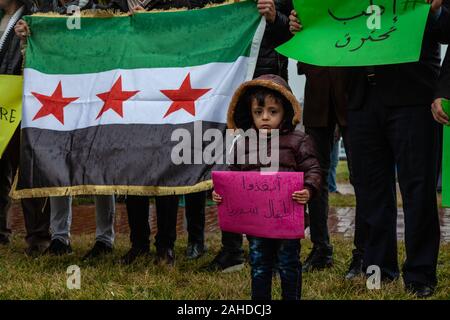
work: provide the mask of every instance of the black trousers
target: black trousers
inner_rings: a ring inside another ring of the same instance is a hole
[[[323,181],[320,192],[308,205],[310,216],[310,226],[311,240],[316,248],[331,255],[332,253],[332,247],[329,240],[328,219],[329,204],[328,202],[329,196],[327,180],[331,164],[330,157],[334,142],[334,134],[337,123],[335,115],[330,112],[330,118],[327,127],[306,127],[305,132],[312,137],[316,146],[318,158],[321,168]],[[360,254],[364,251],[365,242],[364,235],[365,233],[358,218],[356,218],[355,235],[355,247],[354,254]],[[350,176],[350,182],[352,182],[352,161],[351,156],[352,148],[349,139],[348,127],[344,126],[340,126],[339,128],[342,135],[347,156],[347,160]]]
[[[332,247],[329,240],[328,220],[329,204],[328,202],[329,196],[327,180],[330,168],[330,155],[334,141],[334,133],[336,124],[336,120],[331,116],[329,120],[329,127],[306,127],[306,133],[310,135],[315,142],[318,153],[318,157],[322,172],[322,178],[324,182],[321,186],[321,192],[309,203],[308,207],[310,215],[310,226],[311,240],[315,246],[325,251],[332,252]],[[363,257],[364,251],[367,239],[367,231],[357,206],[355,216],[355,221],[354,244],[353,256]],[[349,128],[345,126],[340,126],[340,130],[343,140],[346,153],[350,179],[350,183],[353,183],[353,173],[352,156],[353,148],[349,135]]]
[[[403,265],[403,277],[406,284],[414,282],[430,285],[436,285],[436,269],[440,238],[436,196],[437,136],[437,123],[433,120],[429,105],[422,105],[402,107],[389,107],[380,102],[376,95],[371,90],[362,109],[349,110],[349,124],[352,153],[353,178],[359,215],[367,229],[367,243],[364,256],[364,266],[376,265],[380,267],[384,278],[396,279],[399,275],[397,256],[397,213],[395,176],[396,170],[402,196],[405,220],[405,234],[406,260]]]
[[[0,161],[0,236],[7,237],[11,234],[11,230],[9,226],[9,211],[11,204],[11,200],[9,195],[19,162],[19,156],[20,146],[19,142],[20,136],[20,130],[16,130],[14,135],[3,155]],[[49,232],[50,220],[50,213],[49,202],[44,198],[33,198],[31,199],[23,199],[21,202],[24,216],[26,232],[26,240],[29,246],[48,242],[52,239]]]
[[[135,196],[128,196],[126,201],[130,231],[130,240],[133,247],[146,249],[149,248],[150,242],[149,207],[149,197]],[[155,198],[156,205],[157,223],[158,232],[155,237],[155,246],[158,248],[173,248],[176,240],[176,232],[178,205],[178,196],[161,196]],[[188,229],[188,242],[204,243],[205,215],[205,210],[206,192],[199,192],[185,195],[186,205],[186,214]]]

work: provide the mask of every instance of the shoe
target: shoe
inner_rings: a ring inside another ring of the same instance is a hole
[[[41,243],[33,244],[28,246],[25,250],[25,253],[28,257],[35,258],[44,254],[48,248],[50,244],[49,242],[43,242]]]
[[[159,248],[161,249],[157,249],[157,253],[155,262],[153,263],[156,265],[167,265],[173,267],[175,264],[175,254],[171,248]]]
[[[9,237],[2,234],[1,236],[0,234],[0,245],[7,245],[11,242],[10,241]]]
[[[435,288],[432,286],[422,284],[413,282],[414,283],[410,283],[405,286],[406,291],[414,295],[418,298],[427,298],[433,295],[434,293]]]
[[[70,243],[66,244],[62,241],[58,239],[55,239],[51,241],[50,245],[45,251],[46,254],[54,255],[56,256],[60,256],[72,253],[72,249]]]
[[[113,248],[105,243],[100,241],[96,241],[92,249],[87,252],[83,257],[82,260],[85,261],[91,259],[93,259],[98,258],[104,255],[109,254],[113,252]]]
[[[210,272],[221,272],[226,273],[238,271],[244,268],[245,259],[241,253],[235,254],[237,253],[230,253],[222,249],[217,255],[214,259],[205,269]]]
[[[138,248],[132,247],[120,260],[120,264],[127,265],[129,265],[133,263],[138,257],[149,256],[150,256],[150,252],[149,248]]]
[[[200,243],[188,243],[188,245],[186,251],[186,257],[188,260],[192,260],[197,259],[204,255],[207,250],[206,246]]]
[[[313,247],[311,252],[305,261],[302,268],[302,272],[306,272],[317,271],[333,267],[333,262],[332,253],[330,249],[326,248],[321,248]]]
[[[354,255],[350,264],[346,276],[345,274],[345,279],[347,280],[351,280],[355,278],[360,276],[364,276],[363,267],[363,262],[362,257],[358,255]]]

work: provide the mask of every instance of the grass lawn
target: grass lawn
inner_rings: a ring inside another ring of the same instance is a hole
[[[97,261],[88,263],[80,261],[81,256],[87,251],[93,240],[93,234],[74,237],[73,242],[74,254],[64,257],[50,257],[46,256],[31,260],[22,253],[25,247],[24,241],[16,235],[10,247],[0,247],[0,299],[199,299],[250,299],[250,271],[248,266],[240,272],[228,274],[200,272],[200,267],[210,261],[219,247],[220,241],[217,234],[207,236],[210,250],[206,256],[192,262],[184,259],[184,250],[187,238],[182,238],[177,241],[176,253],[178,257],[175,269],[154,266],[150,259],[142,260],[131,266],[122,266],[116,263],[119,258],[128,248],[128,238],[124,235],[118,235],[114,254]],[[303,285],[303,299],[414,299],[404,292],[401,280],[387,285],[382,285],[382,290],[367,290],[364,279],[347,282],[343,278],[351,252],[352,246],[350,241],[337,238],[332,238],[335,249],[335,265],[331,270],[304,274]],[[450,244],[444,244],[441,249],[438,268],[439,284],[434,299],[450,299]],[[70,290],[66,288],[66,267],[75,264],[81,268],[81,290]],[[309,252],[312,243],[304,239],[302,249],[302,261]],[[273,290],[275,299],[280,299],[280,283],[276,278]],[[399,261],[403,260],[403,246],[400,245]]]

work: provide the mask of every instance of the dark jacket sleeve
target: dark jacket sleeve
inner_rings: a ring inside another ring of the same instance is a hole
[[[443,44],[447,44],[450,43],[450,18],[449,3],[447,0],[442,6],[440,15],[437,19],[430,11],[429,17],[427,21],[425,32],[431,34],[433,39]]]
[[[450,42],[450,20],[449,1],[446,1],[442,7],[441,15],[437,21],[433,24],[434,33],[437,37],[439,42],[449,44]],[[447,50],[441,69],[437,86],[434,98],[443,98],[450,99],[450,49]]]
[[[309,190],[312,198],[316,196],[320,190],[320,188],[322,181],[322,174],[321,169],[316,153],[316,149],[315,145],[313,141],[310,137],[306,135],[300,143],[300,145],[296,153],[297,171],[304,172],[304,187]]]
[[[450,48],[448,48],[445,57],[441,70],[435,95],[434,99],[439,98],[443,98],[450,99]]]
[[[292,1],[280,1],[274,0],[275,3],[276,13],[275,21],[272,23],[267,23],[266,29],[271,33],[272,37],[276,37],[280,44],[281,44],[289,40],[293,36],[289,31],[289,17],[288,19],[290,13],[293,8]]]

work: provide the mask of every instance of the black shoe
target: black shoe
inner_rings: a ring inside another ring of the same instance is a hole
[[[158,248],[157,251],[156,259],[154,263],[156,265],[167,265],[173,267],[175,264],[175,254],[172,248]]]
[[[138,257],[146,256],[150,256],[150,253],[149,248],[137,248],[133,247],[120,259],[120,263],[124,265],[129,265],[133,263]]]
[[[200,243],[188,243],[188,245],[186,251],[186,257],[188,260],[192,260],[197,259],[204,255],[207,250],[206,246]]]
[[[311,252],[305,261],[302,268],[302,272],[308,272],[322,270],[327,268],[331,268],[333,266],[333,262],[331,249],[325,248],[321,248],[313,247]]]
[[[113,248],[105,243],[100,241],[96,241],[92,249],[85,254],[82,259],[84,261],[86,260],[98,258],[104,255],[109,254],[113,252]]]
[[[413,282],[406,285],[406,288],[405,286],[406,291],[414,295],[418,298],[427,298],[433,295],[434,293],[435,288],[432,286],[422,284]]]
[[[70,243],[66,244],[62,241],[58,239],[55,239],[51,241],[50,245],[45,252],[47,254],[58,256],[60,256],[72,253],[72,249]]]
[[[231,272],[238,271],[244,268],[245,259],[241,253],[230,253],[222,249],[217,255],[211,263],[206,267],[206,271],[214,272],[219,271],[225,273]]]
[[[2,234],[1,236],[0,234],[0,245],[7,245],[11,242],[10,241],[9,237]]]
[[[357,277],[366,275],[364,271],[363,273],[363,262],[362,257],[358,255],[354,255],[350,264],[346,276],[345,274],[345,279],[347,280],[351,280]]]
[[[28,246],[25,250],[25,253],[28,257],[35,258],[44,254],[48,248],[49,246],[49,242],[41,242],[43,243],[32,244]]]

